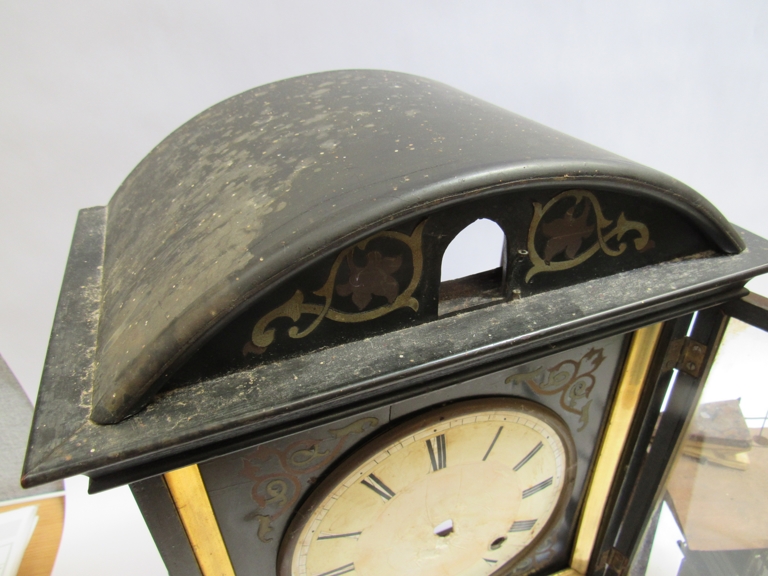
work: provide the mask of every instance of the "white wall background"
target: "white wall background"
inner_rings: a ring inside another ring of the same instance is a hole
[[[150,149],[180,124],[216,102],[257,85],[300,74],[340,68],[379,68],[403,71],[436,79],[577,137],[673,175],[703,193],[735,223],[768,237],[765,170],[768,159],[768,4],[763,0],[650,0],[626,2],[558,0],[514,1],[347,0],[262,2],[239,0],[109,0],[2,0],[0,8],[0,351],[30,395],[35,396],[77,209],[106,203],[122,180]],[[163,570],[134,510],[119,513],[106,495],[88,501],[101,520],[78,523],[83,482],[74,481],[64,546],[55,575],[154,574]],[[119,552],[134,537],[138,552]],[[108,570],[93,557],[117,560]]]

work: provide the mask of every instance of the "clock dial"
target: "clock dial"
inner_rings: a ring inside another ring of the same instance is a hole
[[[368,444],[340,466],[311,496],[289,527],[280,550],[280,576],[334,576],[342,574],[379,575],[488,575],[515,564],[541,536],[551,529],[570,494],[574,475],[574,448],[566,427],[556,415],[530,402],[506,399],[485,399],[462,402],[409,420]]]

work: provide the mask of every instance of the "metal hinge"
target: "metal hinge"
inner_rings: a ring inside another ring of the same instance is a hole
[[[707,351],[707,346],[688,337],[684,337],[671,342],[663,367],[663,371],[676,369],[693,377],[699,377],[703,368]]]
[[[602,553],[598,561],[598,570],[603,570],[608,568],[618,576],[625,576],[626,573],[629,566],[629,560],[624,554],[615,548],[611,547]]]

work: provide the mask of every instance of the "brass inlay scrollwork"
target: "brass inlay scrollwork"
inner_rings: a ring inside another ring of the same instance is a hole
[[[267,484],[266,491],[269,496],[265,501],[266,506],[274,504],[280,507],[285,506],[288,500],[287,494],[288,492],[288,485],[286,481],[282,479],[274,479]]]
[[[293,325],[288,330],[288,336],[295,339],[302,338],[314,331],[324,318],[343,323],[355,323],[367,321],[381,317],[396,309],[407,307],[417,311],[420,303],[412,296],[420,281],[423,268],[422,233],[426,220],[418,224],[410,236],[399,232],[385,231],[363,240],[339,253],[331,268],[325,284],[313,294],[326,300],[323,304],[306,303],[303,291],[297,290],[291,299],[260,318],[253,328],[251,341],[245,345],[244,352],[262,354],[275,338],[275,330],[267,326],[277,318],[287,317],[295,323],[305,314],[317,316],[304,331]],[[355,266],[353,255],[356,250],[364,252],[371,240],[387,238],[401,242],[411,251],[413,266],[412,277],[407,287],[400,293],[398,284],[391,274],[400,268],[402,256],[386,258],[377,251],[366,252],[367,264],[363,267]],[[335,293],[341,296],[351,296],[353,302],[361,311],[356,313],[337,310],[330,307]],[[343,262],[347,262],[350,272],[350,279],[347,284],[336,285],[337,275]],[[365,310],[374,295],[387,298],[387,304],[370,310]]]
[[[255,515],[254,518],[258,521],[259,525],[257,532],[257,536],[263,543],[267,543],[272,542],[273,538],[269,536],[273,529],[271,525],[271,517],[263,515]]]
[[[569,190],[558,195],[544,205],[534,202],[534,214],[529,228],[528,241],[528,250],[533,267],[526,273],[525,281],[529,282],[537,273],[559,271],[572,268],[586,261],[600,250],[610,257],[620,256],[626,249],[627,244],[621,241],[627,233],[633,231],[640,235],[634,239],[635,249],[639,251],[651,247],[649,231],[645,224],[629,220],[621,213],[612,229],[605,230],[615,223],[605,217],[597,199],[592,193],[584,190]],[[556,204],[567,198],[573,199],[574,203],[563,216],[548,222],[542,221],[546,213]],[[535,239],[538,231],[548,238],[542,255],[537,251]],[[583,242],[596,234],[596,241],[588,248],[580,252]],[[592,209],[595,213],[596,225],[587,223]],[[615,238],[619,243],[615,249],[609,246],[608,242]],[[563,253],[567,260],[552,261],[552,259]],[[581,205],[581,212],[576,215],[576,210]]]
[[[324,460],[328,456],[330,452],[328,451],[323,452],[319,450],[317,445],[312,445],[311,448],[299,450],[290,454],[289,459],[292,467],[299,469],[309,469],[315,462]]]
[[[589,422],[589,410],[591,403],[590,394],[596,382],[594,373],[605,359],[602,349],[591,348],[580,360],[566,360],[548,369],[541,367],[527,373],[514,374],[506,378],[505,383],[516,385],[525,383],[536,393],[542,395],[551,395],[560,394],[560,404],[563,409],[579,416],[580,426],[577,431],[583,430]]]
[[[251,488],[251,498],[259,507],[245,516],[246,520],[258,520],[257,538],[266,544],[272,541],[273,522],[291,509],[302,494],[302,478],[313,472],[319,472],[341,453],[350,438],[354,435],[359,435],[377,426],[379,422],[376,417],[364,417],[341,428],[328,430],[329,437],[322,439],[313,439],[309,438],[296,441],[283,450],[279,450],[263,445],[241,458],[243,467],[240,474],[254,482]],[[320,449],[321,444],[328,449]]]
[[[350,434],[358,434],[362,433],[367,429],[373,428],[378,425],[378,419],[374,417],[367,417],[356,421],[340,429],[330,429],[329,431],[332,437],[337,438],[341,438]]]

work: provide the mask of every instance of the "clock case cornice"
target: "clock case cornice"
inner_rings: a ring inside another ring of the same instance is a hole
[[[674,179],[435,82],[403,74],[375,71],[349,71],[318,74],[279,82],[234,97],[202,113],[168,137],[132,172],[107,206],[82,210],[75,232],[43,374],[23,477],[26,487],[85,472],[91,476],[93,491],[131,482],[355,412],[605,336],[620,333],[736,297],[748,279],[768,269],[768,241],[734,228],[700,195]],[[162,389],[172,372],[193,361],[200,348],[263,299],[290,297],[300,279],[320,277],[341,253],[381,233],[413,234],[423,224],[426,250],[434,250],[425,273],[435,275],[447,239],[438,240],[437,224],[506,207],[527,226],[536,204],[544,208],[563,194],[593,194],[593,211],[602,204],[611,223],[634,218],[633,209],[664,215],[696,240],[688,253],[663,252],[678,239],[650,236],[660,249],[638,257],[637,228],[624,239],[635,269],[610,258],[570,271],[541,274],[535,284],[519,277],[524,295],[505,293],[505,302],[441,317],[437,315],[437,283],[424,290],[418,321],[392,321],[368,336],[308,341],[305,348],[225,373]]]
[[[92,296],[99,285],[104,209],[82,211],[73,243],[73,261],[79,265],[67,267],[46,368],[48,387],[39,395],[22,484],[30,486],[78,474],[89,474],[93,492],[138,480],[384,404],[588,342],[737,298],[744,293],[745,280],[768,270],[768,242],[746,231],[739,231],[749,248],[738,255],[689,259],[626,272],[525,298],[440,318],[432,322],[317,351],[159,394],[145,410],[116,425],[98,425],[89,418],[95,336],[91,323],[98,308],[98,299]],[[65,365],[56,361],[61,356],[74,359]]]

